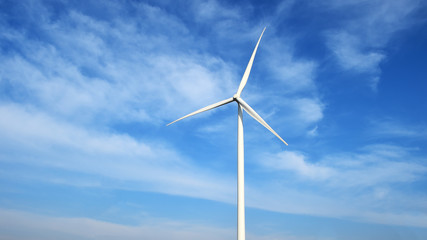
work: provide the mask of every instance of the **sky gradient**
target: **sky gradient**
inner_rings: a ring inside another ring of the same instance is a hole
[[[237,105],[233,103],[165,127],[168,123],[197,109],[230,97],[235,93],[262,29],[267,27],[259,47],[250,76],[242,96],[290,146],[284,144],[248,115],[244,114],[245,140],[246,239],[288,239],[292,240],[331,239],[427,239],[427,3],[418,0],[234,1],[91,1],[15,1],[1,0],[0,9],[0,239],[235,239],[237,219]]]

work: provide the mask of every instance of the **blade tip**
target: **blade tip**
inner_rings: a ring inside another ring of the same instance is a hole
[[[280,138],[281,141],[287,146],[288,146],[288,143],[284,140]]]

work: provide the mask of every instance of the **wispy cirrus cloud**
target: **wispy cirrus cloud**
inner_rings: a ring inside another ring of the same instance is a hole
[[[55,217],[10,210],[0,209],[0,214],[5,217],[0,219],[0,230],[4,233],[2,236],[12,240],[16,240],[31,237],[31,239],[73,239],[77,238],[82,239],[116,239],[118,238],[126,240],[141,239],[168,239],[172,238],[178,240],[188,240],[205,239],[210,240],[229,239],[234,238],[237,230],[224,227],[214,227],[196,223],[149,217],[138,225],[134,226],[125,225],[86,218],[77,218]],[[246,234],[249,238],[257,240],[277,239],[300,240],[327,239],[323,237],[296,236],[291,234],[276,234],[254,233],[249,230]]]
[[[379,51],[363,50],[365,48],[364,44],[361,39],[360,39],[354,35],[352,35],[347,32],[341,32],[333,32],[328,34],[328,46],[330,47],[338,61],[341,67],[347,70],[352,70],[356,72],[366,73],[373,74],[378,74],[380,70],[379,67],[380,62],[385,59],[385,55]]]
[[[332,12],[339,13],[345,11],[354,17],[347,19],[343,17],[342,22],[338,28],[325,31],[326,43],[328,47],[332,52],[338,63],[343,69],[364,74],[371,88],[376,89],[381,71],[380,64],[388,57],[383,50],[395,33],[405,28],[414,23],[412,17],[417,11],[421,1],[415,0],[411,0],[385,1],[381,0],[371,1],[360,0],[350,1],[337,1],[333,0],[320,3],[321,6],[328,8]]]
[[[393,145],[381,144],[365,146],[359,153],[353,154],[341,154],[326,157],[322,162],[336,169],[339,174],[335,176],[331,181],[332,186],[352,187],[361,186],[366,187],[387,185],[395,183],[409,183],[423,179],[427,169],[424,165],[418,163],[418,157],[412,153],[415,149],[409,149]]]
[[[149,239],[169,239],[172,235],[174,239],[198,239],[202,238],[211,240],[218,239],[231,238],[234,234],[234,229],[219,228],[169,220],[152,218],[150,222],[146,222],[136,226],[132,226],[113,223],[87,218],[76,218],[56,217],[46,216],[11,210],[0,210],[1,214],[5,217],[0,220],[1,224],[2,236],[11,239],[20,239],[32,237],[30,239],[70,239],[74,238],[87,239],[116,239],[118,238],[127,240],[144,238]]]
[[[211,23],[213,21],[218,21],[218,19],[222,19],[224,21],[230,21],[230,23],[232,19],[241,19],[242,15],[237,7],[233,8],[231,5],[229,6],[222,4],[215,0],[209,0],[205,1],[195,2],[192,5],[193,10],[196,17],[199,20]]]
[[[423,159],[416,155],[416,150],[392,145],[378,144],[366,146],[354,152],[338,153],[321,156],[319,161],[314,161],[302,152],[288,151],[267,155],[262,155],[257,158],[257,164],[265,170],[269,177],[269,182],[275,184],[254,189],[250,189],[248,204],[254,207],[286,212],[310,212],[315,215],[341,217],[346,216],[350,218],[371,222],[407,226],[415,226],[426,227],[422,222],[427,216],[419,213],[425,211],[427,206],[423,203],[427,198],[425,194],[418,194],[395,186],[410,185],[415,182],[426,182],[427,167],[423,164]],[[358,198],[358,201],[350,206],[348,202]],[[317,205],[305,204],[312,201]]]
[[[314,93],[317,91],[315,81],[318,62],[315,61],[301,58],[297,58],[294,56],[295,46],[295,40],[290,37],[284,37],[274,36],[273,39],[265,39],[266,43],[264,47],[268,55],[263,62],[268,69],[272,72],[272,76],[275,80],[285,84],[282,88],[281,94]],[[275,31],[273,26],[270,31]]]
[[[279,171],[287,171],[296,172],[297,174],[310,179],[325,179],[329,178],[334,174],[334,170],[328,167],[315,164],[308,162],[303,154],[297,152],[286,151],[270,156],[263,157],[261,162],[263,166],[272,169]]]
[[[417,149],[410,149],[393,145],[381,144],[369,145],[356,152],[329,154],[322,157],[314,163],[303,153],[289,151],[281,152],[276,154],[263,156],[259,158],[259,164],[269,169],[277,171],[288,171],[293,172],[302,177],[302,180],[321,180],[326,183],[331,187],[345,188],[352,187],[362,187],[381,186],[382,184],[403,183],[407,183],[423,179],[424,175],[427,171],[427,167],[419,163],[417,156],[412,153]]]
[[[222,60],[208,54],[184,53],[172,46],[166,35],[155,34],[145,34],[149,29],[165,25],[178,25],[169,33],[182,40],[174,41],[175,46],[191,44],[185,25],[175,20],[163,10],[140,3],[137,9],[146,20],[142,26],[136,25],[134,21],[125,22],[121,19],[107,23],[101,19],[97,19],[76,11],[70,11],[61,16],[61,21],[53,21],[47,16],[38,22],[39,35],[45,37],[44,41],[35,40],[22,30],[6,25],[2,35],[3,41],[14,41],[14,48],[0,60],[5,69],[0,73],[3,81],[8,81],[11,87],[9,95],[20,95],[25,91],[25,97],[21,96],[21,101],[36,105],[50,111],[54,114],[61,114],[68,118],[78,115],[80,120],[86,117],[89,121],[107,119],[121,121],[143,121],[168,118],[187,111],[224,95],[234,74],[232,69]],[[170,111],[157,111],[159,105],[165,106]],[[39,11],[46,11],[42,6]]]
[[[390,137],[395,138],[399,137],[414,138],[423,138],[427,137],[427,127],[419,125],[413,125],[403,124],[395,120],[385,118],[387,119],[376,120],[370,121],[371,129],[369,129],[370,133],[373,133],[375,137]]]
[[[160,144],[139,141],[125,134],[106,133],[88,130],[53,118],[30,107],[26,109],[15,105],[0,105],[0,112],[2,116],[0,122],[2,150],[1,162],[19,164],[30,166],[39,166],[51,169],[66,170],[80,174],[88,174],[93,177],[100,176],[112,180],[128,182],[124,185],[115,187],[158,192],[218,200],[218,201],[231,202],[234,197],[233,189],[228,184],[232,179],[226,176],[219,177],[214,174],[199,168],[193,163],[169,147]],[[19,156],[8,155],[12,150],[20,152]],[[40,176],[37,180],[49,182],[51,179]],[[68,176],[64,176],[63,182],[67,182]],[[15,177],[21,173],[16,169]]]

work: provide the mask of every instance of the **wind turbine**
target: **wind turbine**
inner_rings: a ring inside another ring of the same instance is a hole
[[[199,113],[210,110],[235,101],[238,105],[238,145],[237,157],[238,165],[238,196],[238,200],[237,239],[240,240],[245,240],[245,214],[244,191],[244,146],[243,127],[242,108],[253,118],[266,128],[282,141],[284,144],[288,145],[256,112],[240,97],[241,93],[247,82],[259,44],[265,30],[265,27],[261,34],[250,59],[240,83],[239,87],[235,95],[232,97],[202,108],[176,120],[166,125],[168,126],[176,122]]]

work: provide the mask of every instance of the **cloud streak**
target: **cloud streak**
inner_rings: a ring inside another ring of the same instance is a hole
[[[116,239],[118,238],[127,240],[138,239],[172,239],[180,240],[205,239],[210,240],[229,239],[234,238],[236,234],[236,229],[207,226],[188,222],[176,221],[166,219],[150,218],[143,222],[135,226],[124,225],[102,221],[86,218],[74,218],[54,217],[18,211],[0,209],[0,214],[5,217],[0,220],[0,229],[4,233],[2,236],[12,240],[25,238],[38,239],[73,239],[77,238],[82,239]],[[289,234],[280,234],[272,235],[247,232],[247,236],[256,240],[279,239],[301,240],[326,239],[328,238],[318,237],[314,238],[305,236],[297,236]],[[21,230],[26,228],[26,232]]]
[[[1,105],[0,110],[3,117],[0,122],[0,127],[2,131],[2,152],[9,152],[13,149],[22,153],[16,157],[8,155],[3,155],[0,161],[7,162],[12,160],[17,163],[55,168],[110,178],[127,182],[123,185],[118,187],[149,191],[157,191],[165,193],[213,199],[220,201],[231,202],[234,198],[234,190],[229,187],[229,183],[234,181],[228,176],[218,176],[196,166],[176,152],[157,143],[153,144],[140,142],[125,134],[108,134],[88,131],[79,127],[59,122],[44,114],[31,109],[27,110],[14,106],[7,106]],[[60,153],[55,149],[61,149]]]
[[[48,18],[39,21],[39,27],[47,39],[42,42],[29,38],[24,32],[11,28],[6,28],[2,35],[5,40],[14,42],[18,49],[0,59],[4,69],[1,73],[2,79],[8,79],[14,87],[13,91],[25,92],[27,104],[33,104],[55,114],[61,114],[68,119],[78,117],[77,121],[86,118],[88,122],[108,119],[119,122],[128,121],[157,122],[161,119],[171,118],[177,114],[190,110],[206,102],[210,102],[222,97],[228,88],[231,79],[234,75],[231,68],[222,60],[207,54],[183,53],[170,46],[170,42],[161,35],[148,35],[145,28],[172,23],[178,25],[171,34],[181,41],[174,41],[176,45],[187,45],[189,36],[183,24],[176,21],[160,9],[141,4],[137,10],[149,19],[142,28],[134,24],[135,21],[124,22],[120,19],[109,23],[87,16],[75,11],[68,12],[61,21],[54,22]],[[160,104],[170,111],[159,111]],[[156,15],[156,19],[150,19],[151,15]]]
[[[419,195],[396,186],[397,185],[409,186],[415,182],[424,182],[427,171],[427,167],[422,164],[424,158],[419,158],[416,153],[416,149],[409,149],[392,145],[379,144],[366,146],[357,152],[352,152],[331,154],[321,157],[319,161],[314,162],[303,153],[299,152],[287,151],[258,157],[257,162],[266,172],[270,179],[270,186],[265,186],[252,190],[252,198],[247,202],[254,207],[281,212],[308,213],[315,215],[326,216],[342,217],[369,222],[390,224],[406,226],[414,226],[427,227],[422,223],[427,216],[421,213],[426,210],[426,206],[420,202],[427,200],[426,194]],[[354,199],[358,199],[358,201],[349,205]],[[308,203],[315,202],[315,206]]]
[[[348,1],[343,2],[332,0],[320,4],[329,9],[333,13],[345,11],[356,17],[342,19],[343,22],[338,29],[331,29],[325,32],[327,45],[342,68],[357,73],[361,73],[365,74],[367,81],[371,88],[375,90],[378,83],[381,70],[380,64],[387,58],[384,49],[396,33],[414,23],[414,14],[418,11],[420,4],[418,0],[410,1],[403,0],[393,1],[385,1],[381,0],[369,1],[362,0]]]
[[[343,188],[379,186],[383,184],[389,184],[403,182],[411,182],[423,179],[424,174],[427,172],[427,168],[419,163],[420,159],[411,153],[417,149],[409,149],[393,145],[378,144],[376,145],[368,145],[358,152],[340,153],[332,154],[324,156],[314,164],[310,162],[304,154],[298,152],[286,151],[275,154],[260,157],[258,163],[268,169],[279,171],[288,171],[293,172],[308,180],[321,180],[327,183],[332,187],[338,187]],[[405,162],[400,160],[405,158]]]

